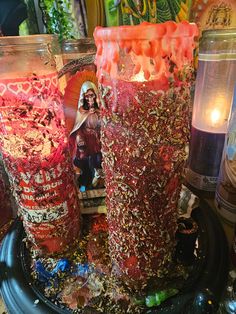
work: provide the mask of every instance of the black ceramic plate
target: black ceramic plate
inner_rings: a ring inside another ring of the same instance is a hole
[[[201,201],[200,206],[192,211],[192,217],[198,225],[199,230],[198,241],[198,257],[197,261],[194,265],[190,276],[184,285],[180,293],[167,301],[157,308],[152,309],[145,311],[149,314],[180,314],[187,313],[191,314],[200,313],[214,313],[217,309],[217,304],[221,297],[223,291],[226,284],[228,271],[228,250],[226,238],[221,225],[215,213],[205,201]],[[0,254],[0,290],[9,314],[50,314],[56,313],[67,314],[72,312],[67,309],[60,308],[50,301],[32,284],[27,266],[27,252],[23,240],[24,235],[23,228],[20,221],[16,221],[2,243]],[[94,310],[90,313],[94,313]],[[116,313],[106,313],[110,314]]]

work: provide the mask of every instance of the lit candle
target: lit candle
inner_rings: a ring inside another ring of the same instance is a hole
[[[232,33],[222,30],[204,32],[203,37],[200,43],[199,63],[195,91],[192,122],[190,149],[188,168],[186,174],[186,180],[194,187],[200,190],[211,192],[215,192],[220,165],[229,115],[231,109],[233,88],[234,83],[236,79],[236,65],[235,54],[231,53],[232,46],[227,38],[231,37]]]
[[[219,124],[221,116],[219,109],[213,109],[210,114],[210,120],[213,127],[215,127]]]
[[[51,54],[52,42],[55,38],[50,35],[37,35],[39,36],[15,37],[6,37],[0,38],[0,106],[1,113],[0,118],[0,146],[18,208],[18,212],[22,220],[28,238],[39,252],[47,253],[62,252],[79,235],[79,216],[76,191],[73,178],[66,133],[61,95],[59,94],[57,75]]]
[[[197,33],[197,28],[195,24],[167,22],[162,24],[147,24],[136,26],[125,26],[118,28],[97,28],[95,32],[95,41],[98,49],[96,59],[103,107],[101,111],[102,123],[101,136],[106,187],[109,233],[110,254],[115,273],[128,285],[134,288],[144,288],[150,277],[160,277],[165,274],[175,246],[175,234],[177,226],[177,206],[181,185],[181,179],[185,156],[185,147],[189,137],[190,91],[192,68],[192,52],[194,44],[194,37]]]

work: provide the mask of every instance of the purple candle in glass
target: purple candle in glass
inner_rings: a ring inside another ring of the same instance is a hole
[[[235,56],[236,48],[236,34],[235,30],[210,30],[204,32],[200,45],[199,61],[196,84],[193,112],[188,168],[186,174],[186,179],[189,184],[199,190],[210,192],[215,192],[219,172],[227,127],[227,123],[231,107],[234,84],[236,80],[236,60]]]

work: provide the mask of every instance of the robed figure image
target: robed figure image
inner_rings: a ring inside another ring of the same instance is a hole
[[[85,81],[82,86],[78,103],[78,108],[75,123],[70,135],[70,137],[74,143],[73,154],[73,164],[76,169],[76,171],[79,175],[78,180],[80,187],[83,189],[95,188],[101,185],[100,178],[102,174],[102,169],[101,164],[102,160],[100,136],[100,127],[101,125],[99,109],[97,97],[98,93],[96,85],[89,81]]]

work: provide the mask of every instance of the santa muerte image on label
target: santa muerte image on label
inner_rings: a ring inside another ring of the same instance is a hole
[[[101,201],[104,202],[104,177],[102,167],[102,158],[100,136],[100,129],[101,123],[99,106],[97,80],[94,72],[90,71],[83,71],[81,72],[77,72],[69,81],[66,88],[64,97],[66,121],[67,127],[69,132],[70,150],[73,165],[76,175],[76,179],[79,190],[80,199],[84,200],[84,207],[94,207],[101,206]],[[94,199],[92,203],[91,205],[91,199]]]

